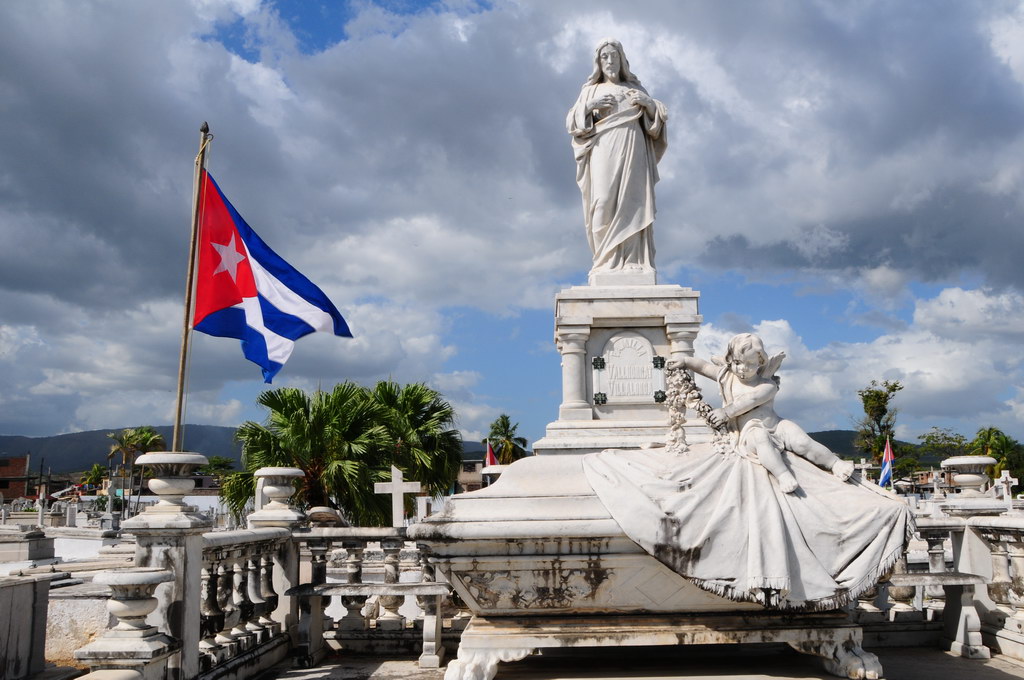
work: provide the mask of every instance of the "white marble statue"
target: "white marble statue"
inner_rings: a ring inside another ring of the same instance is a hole
[[[852,475],[853,465],[810,439],[799,426],[776,415],[773,405],[779,382],[773,377],[784,355],[769,358],[758,336],[743,334],[732,338],[725,361],[714,363],[688,357],[668,364],[671,379],[690,368],[719,382],[724,405],[716,410],[704,402],[690,380],[691,394],[686,398],[669,393],[670,423],[683,417],[679,410],[686,401],[718,431],[712,444],[691,445],[670,439],[667,447],[636,452],[609,450],[586,457],[582,463],[591,486],[626,535],[667,566],[705,590],[731,599],[784,609],[825,610],[845,606],[875,584],[902,555],[914,523],[908,506],[889,492]],[[669,379],[670,393],[681,382]]]
[[[792,493],[798,489],[797,480],[786,464],[783,452],[788,451],[800,456],[829,471],[841,480],[846,481],[854,471],[853,463],[841,459],[823,445],[810,438],[802,428],[793,421],[780,418],[774,409],[774,401],[779,389],[779,382],[775,374],[785,356],[783,352],[769,358],[759,337],[753,334],[745,333],[734,336],[729,342],[724,362],[706,361],[692,356],[668,363],[670,368],[683,368],[691,370],[718,382],[724,406],[710,412],[706,418],[713,428],[727,428],[734,438],[733,444],[740,455],[760,464],[773,474],[783,492]]]
[[[620,42],[609,38],[599,42],[595,50],[594,71],[584,84],[577,100],[567,117],[567,128],[571,136],[577,164],[577,181],[581,191],[588,239],[593,255],[592,273],[610,271],[653,272],[655,252],[653,234],[655,211],[654,185],[658,180],[657,165],[667,146],[666,124],[667,108],[650,96],[630,69]]]

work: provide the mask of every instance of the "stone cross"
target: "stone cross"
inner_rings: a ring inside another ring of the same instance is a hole
[[[1012,487],[1018,483],[1018,479],[1012,477],[1009,471],[1004,469],[995,483],[1001,487],[1004,501],[1008,511],[1012,511],[1013,507],[1012,506]]]
[[[404,493],[415,493],[421,490],[420,482],[404,482],[402,473],[399,469],[391,465],[392,481],[375,483],[374,490],[376,494],[392,494],[392,527],[397,528],[404,526]]]

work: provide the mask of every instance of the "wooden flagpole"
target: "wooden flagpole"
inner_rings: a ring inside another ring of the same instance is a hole
[[[182,442],[182,423],[184,403],[185,378],[190,336],[193,301],[193,293],[198,237],[201,183],[201,170],[205,169],[207,150],[210,141],[213,137],[209,132],[209,126],[205,121],[200,127],[200,148],[195,160],[193,202],[191,229],[186,285],[183,328],[178,373],[175,417],[171,450],[177,452],[181,450]]]

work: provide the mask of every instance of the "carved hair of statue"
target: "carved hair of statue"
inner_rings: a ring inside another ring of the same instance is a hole
[[[743,355],[749,351],[756,352],[759,364],[758,375],[764,378],[769,378],[779,385],[781,380],[776,374],[785,356],[784,351],[769,358],[764,348],[763,343],[759,336],[749,333],[744,333],[734,336],[729,342],[724,363],[728,366],[734,357]]]
[[[620,78],[622,82],[632,85],[638,88],[642,88],[640,81],[630,70],[629,64],[621,44],[618,40],[611,38],[603,38],[597,45],[595,49],[594,64],[594,70],[583,86],[594,85],[604,81],[605,77],[601,68],[600,59],[600,51],[606,46],[613,46],[618,52],[620,60]]]

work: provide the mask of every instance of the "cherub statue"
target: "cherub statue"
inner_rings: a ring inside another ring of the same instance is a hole
[[[668,369],[686,368],[718,382],[724,405],[706,415],[709,424],[717,429],[726,426],[735,434],[735,450],[742,456],[759,463],[774,476],[783,492],[792,493],[798,489],[798,483],[786,463],[783,451],[792,452],[825,469],[841,480],[846,481],[854,471],[853,463],[841,459],[826,447],[810,438],[802,428],[792,421],[780,418],[774,409],[774,401],[780,383],[775,375],[786,354],[781,353],[769,358],[759,337],[745,332],[730,339],[723,366],[721,359],[711,362],[689,356],[669,362]]]

